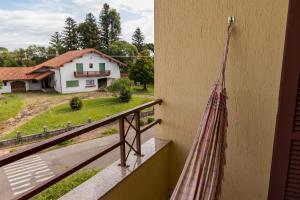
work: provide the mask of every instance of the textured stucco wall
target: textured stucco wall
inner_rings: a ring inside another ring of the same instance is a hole
[[[164,100],[163,106],[157,108],[156,116],[163,119],[162,125],[156,128],[156,137],[170,139],[174,141],[171,147],[170,164],[170,188],[174,187],[181,170],[194,137],[213,84],[218,74],[219,63],[223,49],[226,24],[228,15],[236,15],[236,20],[230,50],[226,78],[228,97],[229,126],[228,133],[227,164],[225,170],[225,180],[222,190],[222,200],[263,200],[267,199],[268,186],[270,171],[279,90],[288,2],[287,0],[253,0],[249,1],[233,0],[222,1],[218,0],[155,0],[155,96]]]

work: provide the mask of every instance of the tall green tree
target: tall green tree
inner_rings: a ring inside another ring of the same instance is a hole
[[[49,41],[50,47],[51,47],[55,49],[55,53],[59,55],[65,52],[64,51],[64,50],[62,37],[60,33],[59,32],[55,32],[51,37],[50,42]]]
[[[119,40],[119,36],[121,33],[121,19],[120,15],[117,11],[116,9],[111,9],[109,13],[110,25],[110,32],[109,36],[110,38],[110,42],[113,42]]]
[[[144,42],[145,38],[140,28],[139,27],[137,28],[136,29],[132,37],[132,44],[136,46],[139,52],[141,52],[145,49],[144,45],[145,46]]]
[[[65,22],[65,26],[63,32],[63,42],[64,48],[67,50],[65,51],[76,50],[78,49],[78,40],[77,25],[76,21],[70,17],[68,17]]]
[[[109,49],[110,49],[110,55],[114,57],[120,61],[128,65],[126,66],[128,67],[122,67],[121,70],[123,72],[129,72],[131,67],[136,61],[136,56],[138,55],[138,51],[136,47],[133,45],[125,41],[116,41],[112,42]]]
[[[24,62],[26,58],[26,50],[22,48],[21,48],[14,50],[14,52],[13,53],[15,57],[15,61],[17,65],[18,66],[25,66],[25,63]]]
[[[148,50],[149,51],[152,53],[154,53],[154,43],[149,43],[145,44],[145,46]]]
[[[0,55],[1,60],[0,58],[1,61],[2,59],[3,65],[1,66],[6,67],[13,67],[17,66],[16,60],[14,54],[13,54],[8,51],[2,51]]]
[[[138,57],[137,61],[132,67],[130,71],[130,76],[129,76],[134,82],[138,82],[142,84],[144,90],[147,90],[147,84],[153,82],[154,76],[154,65],[153,61],[150,56],[148,51],[146,50],[145,50],[141,52],[139,57]]]
[[[121,28],[120,15],[115,9],[111,9],[109,5],[106,3],[105,2],[101,11],[99,19],[100,19],[101,38],[102,48],[101,50],[107,53],[109,53],[109,47],[112,42],[118,40],[119,36],[121,33]]]
[[[100,36],[100,32],[96,19],[92,13],[88,13],[86,16],[85,21],[78,26],[78,28],[79,46],[84,49],[85,48],[95,48],[100,50],[101,44]]]

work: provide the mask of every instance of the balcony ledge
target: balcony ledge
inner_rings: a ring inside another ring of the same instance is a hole
[[[143,157],[137,157],[134,152],[130,153],[127,162],[128,168],[122,168],[119,166],[120,160],[115,162],[100,172],[96,175],[62,197],[61,196],[60,200],[79,200],[83,199],[88,200],[97,200],[104,196],[117,186],[124,180],[155,155],[170,144],[170,141],[155,138],[151,138],[146,142],[142,145],[142,151]]]

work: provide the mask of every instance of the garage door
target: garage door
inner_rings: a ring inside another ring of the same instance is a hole
[[[12,82],[11,85],[12,92],[26,92],[26,87],[25,82],[21,81],[14,81],[16,82]]]

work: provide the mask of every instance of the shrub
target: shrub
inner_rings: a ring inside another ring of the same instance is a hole
[[[83,104],[82,100],[78,97],[73,97],[70,101],[70,105],[71,109],[76,110],[80,110],[82,108]]]
[[[67,140],[56,145],[59,147],[62,147],[70,145],[74,143],[75,142],[74,139],[71,139]]]
[[[129,102],[132,96],[130,89],[126,88],[122,88],[124,89],[121,89],[119,98],[121,102]]]
[[[108,91],[112,92],[114,95],[118,96],[121,102],[129,102],[131,98],[131,91],[132,81],[131,81],[127,78],[122,78],[115,81],[108,87]]]
[[[16,150],[17,152],[16,148],[12,148],[8,151],[11,153],[15,152]]]
[[[140,119],[140,126],[144,126],[145,125],[145,121],[142,119]]]
[[[118,133],[118,130],[115,128],[110,128],[106,130],[101,133],[106,136],[108,135],[112,135]]]
[[[152,116],[150,116],[147,118],[147,122],[148,124],[154,121],[156,119]]]

